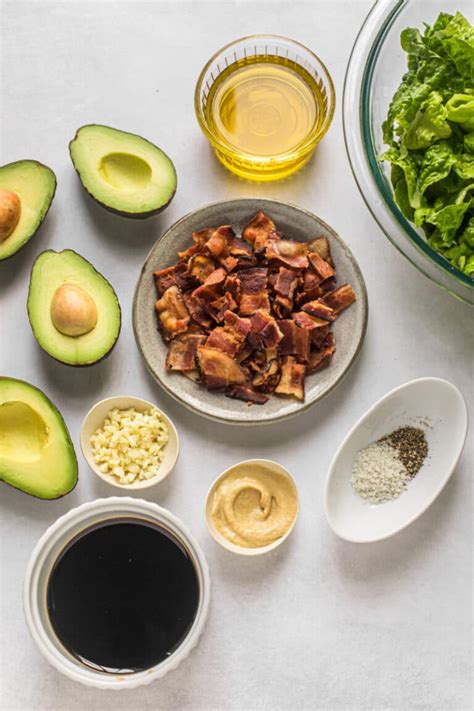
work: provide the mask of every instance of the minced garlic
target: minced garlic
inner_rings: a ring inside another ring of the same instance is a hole
[[[102,426],[91,436],[90,440],[93,458],[101,473],[115,476],[121,484],[129,484],[139,480],[149,479],[157,475],[164,455],[164,449],[169,439],[168,428],[166,423],[156,408],[140,412],[132,408],[124,410],[113,409],[106,418]]]

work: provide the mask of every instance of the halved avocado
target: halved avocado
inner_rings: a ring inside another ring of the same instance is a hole
[[[34,160],[20,160],[0,167],[0,260],[6,259],[16,253],[37,231],[48,211],[53,199],[56,188],[56,176],[50,168]]]
[[[158,213],[169,204],[176,190],[177,178],[174,165],[168,156],[154,144],[137,135],[106,126],[92,124],[81,127],[69,145],[72,162],[86,191],[101,205],[114,213],[133,218],[145,218]]]
[[[30,324],[39,345],[52,357],[65,364],[76,366],[92,365],[108,355],[117,341],[121,326],[121,311],[117,296],[111,284],[82,256],[71,250],[58,251],[46,250],[39,255],[33,265],[31,273],[27,306]]]
[[[24,381],[6,377],[0,377],[0,479],[12,486],[28,494],[45,499],[54,499],[65,495],[75,487],[78,477],[78,468],[76,454],[66,425],[61,415],[55,406],[43,392],[31,384]]]

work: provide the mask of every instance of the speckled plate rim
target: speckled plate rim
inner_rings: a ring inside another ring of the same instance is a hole
[[[329,224],[310,211],[292,203],[269,198],[246,197],[212,202],[189,212],[172,224],[157,240],[148,253],[139,274],[134,292],[132,307],[132,322],[134,335],[138,350],[150,374],[169,396],[192,412],[208,419],[226,424],[244,426],[267,425],[288,420],[306,411],[334,390],[341,382],[359,355],[366,335],[368,316],[368,299],[365,281],[360,268],[351,250],[347,244]],[[189,220],[212,209],[229,209],[240,207],[247,217],[261,209],[268,212],[271,217],[272,207],[295,210],[321,226],[338,244],[347,259],[357,278],[358,284],[354,285],[362,313],[362,319],[356,348],[346,366],[322,392],[312,399],[302,402],[291,412],[266,416],[262,410],[265,406],[254,405],[253,409],[257,416],[252,419],[241,419],[226,413],[216,414],[205,410],[206,404],[202,402],[202,410],[189,402],[166,383],[149,363],[143,348],[139,331],[138,299],[142,280],[150,262],[155,259],[155,252],[160,243],[170,238],[171,234]]]

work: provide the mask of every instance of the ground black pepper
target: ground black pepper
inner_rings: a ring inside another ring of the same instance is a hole
[[[412,426],[404,426],[381,438],[378,442],[383,442],[398,450],[398,455],[400,460],[405,467],[410,478],[413,478],[419,471],[428,453],[428,444],[423,430]]]

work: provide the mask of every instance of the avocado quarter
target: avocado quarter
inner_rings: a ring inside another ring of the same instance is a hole
[[[78,468],[76,454],[66,424],[56,407],[42,391],[28,382],[7,377],[0,377],[0,480],[26,493],[44,499],[54,499],[65,495],[75,487],[78,477]]]
[[[46,215],[54,197],[57,182],[54,172],[47,166],[34,160],[21,160],[0,167],[0,214],[5,216],[6,204],[9,195],[13,194],[19,202],[19,213],[16,220],[12,223],[14,226],[13,230],[6,230],[2,233],[0,224],[0,261],[12,256],[34,236]]]
[[[138,135],[103,125],[91,124],[79,128],[74,138],[69,145],[70,156],[84,188],[101,206],[119,215],[134,218],[144,218],[157,214],[169,204],[175,193],[177,185],[176,171],[173,162],[160,148]]]
[[[117,296],[111,284],[83,257],[71,249],[60,252],[48,250],[41,253],[34,262],[31,273],[27,305],[29,319],[32,330],[39,344],[50,356],[63,363],[73,366],[85,366],[94,364],[108,355],[117,341],[121,327],[121,310]]]

